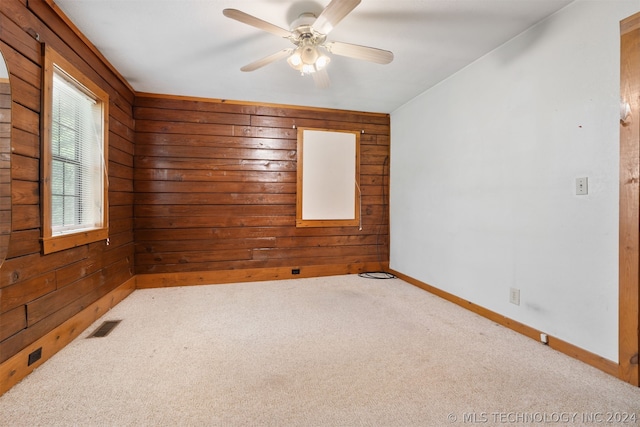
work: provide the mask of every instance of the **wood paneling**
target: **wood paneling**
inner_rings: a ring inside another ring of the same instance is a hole
[[[36,339],[26,345],[8,360],[0,365],[0,395],[8,390],[35,369],[41,365],[74,339],[85,329],[130,294],[135,289],[135,278],[131,278],[95,301],[89,304],[80,311],[66,318],[56,326]],[[42,347],[42,358],[30,366],[26,362],[30,353],[38,349]],[[24,307],[15,310],[22,310],[22,317],[24,320]],[[0,332],[2,327],[0,322]]]
[[[380,114],[249,104],[138,94],[134,102],[134,116],[136,123],[134,206],[136,251],[135,265],[137,274],[195,272],[276,269],[280,275],[288,267],[301,268],[313,266],[358,265],[388,263],[388,199],[389,116]],[[296,128],[301,126],[366,132],[361,135],[362,227],[295,228],[297,135]],[[184,276],[175,282],[182,283]]]
[[[620,123],[620,180],[619,239],[619,378],[637,386],[640,385],[639,353],[640,349],[640,237],[639,233],[640,219],[640,82],[640,13],[621,22],[621,99],[631,105],[631,117],[624,123]]]
[[[135,276],[138,289],[163,287],[205,285],[285,279],[291,278],[291,269],[287,267],[271,267],[269,268],[250,268],[235,270],[217,271],[213,270],[209,271],[166,273],[143,274]],[[300,269],[300,274],[295,278],[328,276],[332,275],[353,274],[369,271],[388,270],[388,263],[370,262],[372,263],[360,262],[352,264],[347,263],[339,259],[336,264],[311,265]]]
[[[11,358],[113,290],[133,277],[134,248],[133,239],[133,161],[134,147],[133,92],[109,66],[42,0],[3,0],[0,4],[0,48],[8,63],[12,93],[12,150],[11,163],[12,185],[12,232],[7,259],[0,269],[0,364]],[[103,241],[81,246],[46,256],[42,256],[41,236],[40,159],[41,155],[40,126],[42,63],[41,42],[52,46],[110,95],[109,199],[112,230],[108,245]],[[25,359],[15,362],[27,365]],[[33,38],[37,32],[40,40]]]

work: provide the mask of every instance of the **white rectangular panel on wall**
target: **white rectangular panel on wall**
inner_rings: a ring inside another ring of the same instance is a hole
[[[348,131],[332,131],[316,129],[300,128],[298,132],[298,184],[296,225],[304,227],[359,225],[359,133]]]

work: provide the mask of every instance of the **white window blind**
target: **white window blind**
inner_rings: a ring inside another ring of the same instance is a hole
[[[102,105],[84,88],[57,69],[53,73],[51,145],[52,162],[51,167],[51,222],[52,236],[102,227],[104,199],[103,181],[105,168],[103,156],[103,130]]]

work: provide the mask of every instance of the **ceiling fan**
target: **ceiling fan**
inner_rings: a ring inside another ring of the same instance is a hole
[[[234,9],[224,9],[223,14],[227,17],[290,40],[296,47],[284,49],[242,67],[241,71],[253,71],[279,60],[285,58],[291,67],[304,75],[312,75],[317,87],[322,88],[328,87],[330,83],[326,67],[331,60],[327,53],[383,64],[389,64],[393,59],[393,53],[385,50],[335,41],[327,42],[327,36],[334,27],[341,21],[359,4],[362,0],[332,0],[317,17],[312,13],[303,13],[291,25],[291,29],[287,30],[241,11]]]

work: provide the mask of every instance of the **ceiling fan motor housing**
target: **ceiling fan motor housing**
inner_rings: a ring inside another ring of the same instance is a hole
[[[315,14],[311,13],[302,13],[291,25],[291,41],[298,46],[302,45],[305,41],[312,44],[317,45],[324,43],[326,39],[326,35],[320,33],[313,29],[313,24],[317,18]]]

